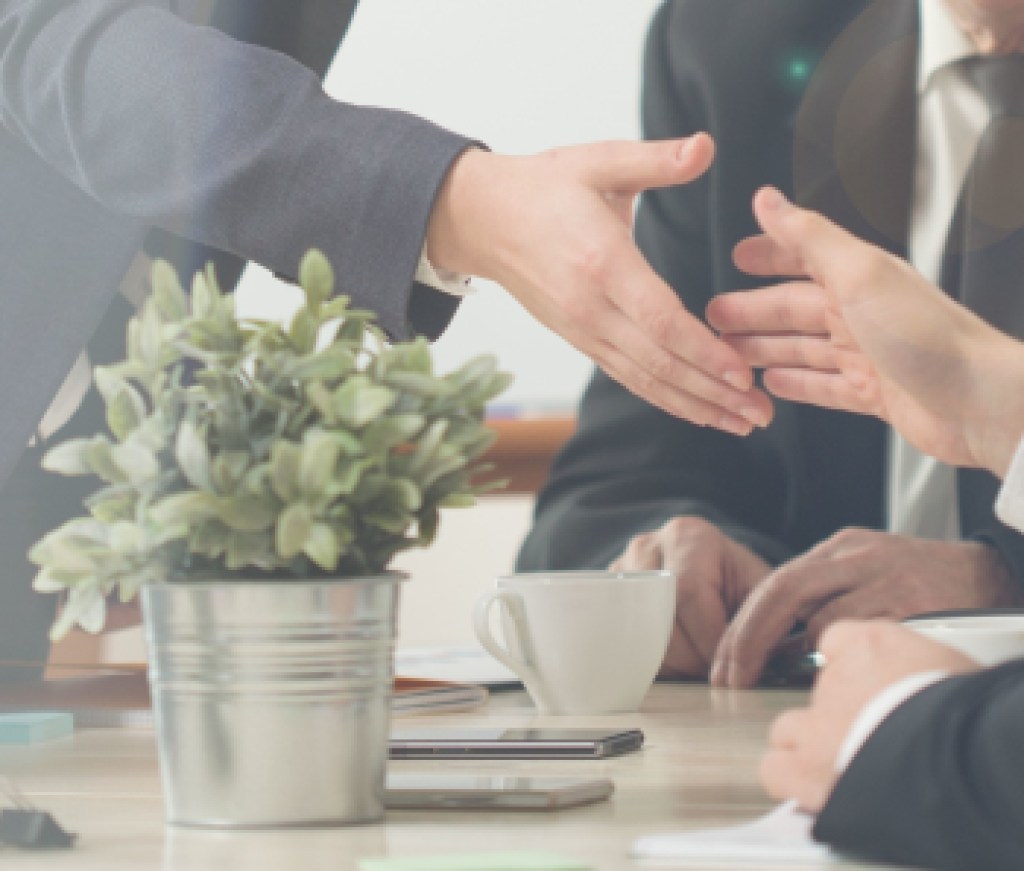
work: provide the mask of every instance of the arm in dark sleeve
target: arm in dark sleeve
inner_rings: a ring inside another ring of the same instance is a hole
[[[879,861],[951,871],[1016,871],[1024,866],[1024,744],[1020,738],[1024,721],[1024,660],[941,682],[917,694],[892,713],[872,735],[843,774],[816,823],[814,836],[844,852]]]
[[[555,462],[549,481],[539,496],[533,526],[518,557],[519,570],[536,570],[604,567],[621,553],[634,535],[655,529],[676,515],[704,517],[773,564],[793,556],[777,533],[789,484],[774,439],[761,431],[742,439],[676,419],[636,398],[598,370],[580,403],[577,432]],[[742,225],[723,215],[715,203],[722,173],[728,179],[737,167],[720,161],[706,177],[689,185],[645,193],[636,218],[636,241],[655,270],[675,289],[690,312],[701,319],[708,300],[721,289],[720,261],[728,262],[732,243],[748,233],[753,220],[745,215]],[[645,139],[682,137],[705,129],[718,136],[703,82],[707,51],[733,24],[725,13],[703,3],[668,3],[661,7],[652,24],[644,59],[643,122]]]
[[[312,71],[283,54],[236,41],[213,28],[195,26],[173,14],[172,3],[153,0],[80,0],[58,4],[47,0],[0,0],[0,124],[54,169],[108,209],[260,263],[280,274],[293,275],[304,251],[313,246],[323,249],[338,271],[340,289],[379,312],[383,326],[394,336],[408,336],[418,304],[423,331],[437,335],[455,310],[455,301],[439,299],[427,307],[413,295],[413,279],[435,196],[452,162],[471,143],[412,115],[381,109],[356,107],[329,99]]]

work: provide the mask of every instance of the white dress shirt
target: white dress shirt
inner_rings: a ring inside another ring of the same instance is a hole
[[[943,0],[920,0],[921,39],[918,84],[918,134],[916,176],[908,256],[914,267],[933,283],[938,284],[946,240],[962,186],[979,142],[990,119],[990,111],[983,97],[954,64],[978,53],[975,46],[956,24]],[[960,536],[955,470],[923,454],[894,432],[890,433],[888,479],[888,530],[896,534],[939,540],[957,540]]]
[[[908,256],[915,268],[936,285],[939,281],[945,244],[965,177],[991,114],[983,97],[954,64],[978,53],[977,48],[956,24],[944,0],[919,0],[921,31],[918,82],[918,132],[916,172]],[[890,434],[888,481],[888,529],[897,534],[940,540],[958,540],[961,536],[954,469],[920,452],[893,430]],[[870,736],[893,711],[918,692],[947,676],[943,671],[933,671],[911,675],[883,690],[864,707],[847,734],[836,762],[837,771],[842,772]],[[1024,530],[1024,448],[1017,452],[1020,459],[1019,484],[1012,490],[1009,475],[996,508],[1001,520]]]

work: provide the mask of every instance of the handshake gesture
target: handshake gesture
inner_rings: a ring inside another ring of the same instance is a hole
[[[951,465],[985,468],[1002,477],[1024,430],[1024,347],[949,298],[902,260],[859,240],[821,216],[792,206],[777,190],[763,189],[754,200],[755,215],[765,235],[741,241],[733,254],[738,268],[753,275],[793,279],[767,288],[719,296],[708,305],[708,321],[752,366],[765,368],[764,383],[769,392],[780,398],[879,416],[921,450]]]

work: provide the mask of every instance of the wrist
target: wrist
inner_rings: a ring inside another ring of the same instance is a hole
[[[1024,345],[1006,337],[999,337],[999,341],[991,342],[991,335],[986,347],[976,355],[975,383],[979,385],[979,403],[965,422],[967,442],[977,465],[990,471],[1001,479],[1005,476],[1024,431]]]
[[[428,226],[426,241],[426,254],[435,269],[470,275],[489,277],[478,240],[481,229],[493,219],[484,200],[489,187],[499,184],[491,165],[499,158],[484,149],[473,147],[460,154],[452,164],[437,196]]]

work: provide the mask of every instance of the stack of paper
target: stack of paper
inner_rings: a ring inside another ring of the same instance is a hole
[[[811,833],[814,818],[798,810],[796,802],[786,802],[763,817],[750,823],[727,828],[647,836],[635,841],[632,852],[633,858],[670,862],[675,866],[724,867],[746,866],[795,868],[802,866],[826,867],[843,864],[843,859],[827,847],[813,840]]]

